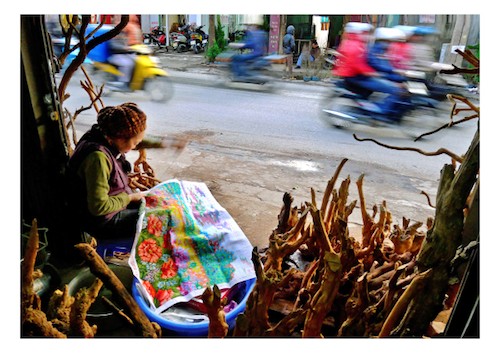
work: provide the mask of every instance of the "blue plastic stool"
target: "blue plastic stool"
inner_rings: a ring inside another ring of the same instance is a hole
[[[132,248],[134,239],[130,238],[131,239],[106,239],[98,240],[97,243],[96,251],[104,260],[107,254],[109,256],[115,252],[119,252],[130,253]]]

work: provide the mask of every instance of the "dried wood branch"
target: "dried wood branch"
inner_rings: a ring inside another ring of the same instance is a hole
[[[345,158],[340,162],[340,163],[331,179],[328,182],[324,194],[320,211],[323,216],[324,217],[326,210],[327,205],[333,189],[336,181],[339,175],[341,170],[347,161],[349,159]]]
[[[340,284],[340,279],[342,274],[340,257],[337,253],[326,251],[323,257],[324,265],[323,269],[324,269],[320,287],[311,300],[310,308],[307,310],[302,337],[322,337],[321,331],[324,319],[331,310],[333,301],[337,295]]]
[[[430,199],[430,196],[424,191],[419,192],[424,195],[426,198],[429,206],[433,208],[435,208],[435,205],[433,205]]]
[[[465,74],[479,74],[479,68],[480,62],[478,58],[468,49],[466,49],[464,53],[461,49],[456,49],[455,52],[460,55],[474,67],[472,68],[460,68],[455,65],[452,65],[454,69],[446,70],[441,70],[440,73],[445,74],[454,74],[458,73]]]
[[[357,187],[359,196],[360,203],[360,207],[362,218],[363,223],[362,230],[362,246],[366,248],[369,244],[372,237],[372,228],[374,224],[373,218],[370,216],[366,210],[366,203],[364,193],[362,188],[363,184],[364,174],[361,174],[358,178],[356,182]]]
[[[405,147],[391,146],[380,142],[370,138],[358,138],[355,133],[353,136],[357,141],[369,141],[373,142],[378,145],[390,149],[404,151],[413,151],[421,154],[427,156],[435,156],[445,154],[449,156],[454,160],[462,163],[463,158],[444,148],[440,148],[434,152],[426,152],[421,150],[421,149],[409,147]]]
[[[44,337],[62,338],[66,338],[67,336],[54,327],[51,322],[47,319],[46,315],[43,311],[30,307],[25,310],[23,318],[23,336]]]
[[[293,198],[290,193],[286,192],[283,196],[283,204],[282,208],[278,217],[278,225],[276,229],[277,234],[282,234],[288,231],[291,227],[290,223],[289,221],[291,217]]]
[[[58,330],[47,318],[46,314],[42,311],[42,307],[40,298],[33,289],[34,271],[39,245],[39,237],[37,220],[33,218],[27,243],[24,252],[23,259],[21,265],[21,315],[22,333],[23,337],[33,336],[36,337],[51,337],[64,338],[67,336]]]
[[[314,295],[311,301],[311,305],[306,315],[302,337],[321,337],[321,330],[323,322],[326,316],[331,309],[332,304],[337,294],[340,283],[340,279],[342,275],[342,268],[340,254],[335,252],[326,233],[324,224],[322,220],[321,211],[316,209],[317,208],[310,204],[316,236],[319,240],[322,250],[323,272],[320,287]]]
[[[269,309],[273,301],[276,292],[279,288],[283,288],[287,284],[297,271],[292,268],[285,273],[271,269],[265,272],[256,247],[252,250],[252,259],[257,277],[255,285],[247,301],[245,312],[239,315],[244,315],[244,318],[240,319],[240,323],[238,329],[238,336],[245,336],[249,337],[262,336],[264,332],[271,328],[271,324],[269,320]],[[245,332],[244,327],[248,327]]]
[[[457,65],[452,64],[453,68],[454,69],[440,70],[440,73],[445,74],[478,74],[479,72],[479,68],[462,68],[455,66]]]
[[[428,136],[438,132],[442,130],[468,121],[474,119],[478,118],[479,117],[478,113],[473,115],[469,116],[457,121],[452,121],[448,123],[444,124],[436,129],[422,134],[418,136],[413,141],[417,141],[426,136]]]
[[[294,311],[298,309],[301,305],[305,303],[309,303],[309,300],[305,301],[302,300],[303,298],[301,291],[305,292],[309,292],[309,288],[311,287],[311,280],[319,266],[319,259],[315,259],[312,263],[310,263],[307,270],[302,279],[301,288],[301,289],[298,294],[294,305]],[[310,299],[308,294],[308,298],[306,299]]]
[[[223,308],[225,304],[226,300],[221,300],[221,294],[219,289],[217,285],[214,285],[213,290],[209,287],[206,288],[202,295],[202,299],[207,309],[207,315],[209,319],[208,338],[222,338],[226,336],[229,330],[229,326],[226,321],[225,314]]]
[[[93,105],[96,112],[97,113],[104,107],[104,103],[101,97],[103,92],[104,84],[97,89],[96,88],[92,80],[88,74],[84,66],[83,65],[80,67],[85,77],[85,81],[80,81],[81,87],[86,91],[89,96],[91,100],[91,104]],[[100,104],[100,108],[97,104],[98,101]]]
[[[101,298],[105,304],[109,306],[115,314],[116,314],[128,324],[128,325],[133,326],[134,324],[131,318],[125,314],[123,309],[121,309],[114,304],[110,299],[104,296],[101,297]]]
[[[384,306],[383,310],[384,312],[389,313],[391,309],[393,306],[393,302],[399,289],[397,285],[399,277],[402,275],[406,268],[406,264],[398,267],[394,273],[394,274],[389,280],[386,293],[384,295]]]
[[[82,15],[80,30],[78,31],[79,45],[79,52],[78,54],[65,71],[58,88],[58,93],[60,98],[66,97],[66,89],[72,76],[77,69],[83,63],[85,58],[90,51],[98,45],[118,35],[127,24],[129,20],[129,15],[122,15],[120,23],[109,31],[103,34],[93,38],[87,41],[85,37],[85,31],[90,21],[90,15]]]
[[[472,66],[476,67],[479,67],[480,65],[480,61],[469,49],[465,49],[465,52],[459,49],[454,50],[472,65]]]
[[[480,108],[475,105],[466,98],[462,96],[454,94],[448,94],[447,97],[449,101],[453,103],[450,116],[452,117],[463,111],[472,111],[479,115],[480,111]],[[456,108],[457,102],[456,103],[457,100],[467,105],[469,107],[467,108]]]
[[[103,283],[98,277],[89,288],[81,288],[76,294],[74,303],[71,308],[70,317],[70,329],[72,335],[78,337],[93,338],[98,330],[96,324],[91,326],[86,320],[87,313],[90,307],[98,296],[99,291],[102,287]]]
[[[300,309],[292,312],[286,316],[275,325],[269,329],[264,332],[264,336],[273,337],[289,337],[293,332],[297,326],[303,322],[306,312],[307,311]]]
[[[352,293],[345,305],[345,310],[347,317],[340,326],[338,333],[339,337],[345,336],[349,337],[358,336],[362,336],[366,330],[367,323],[364,319],[364,312],[370,304],[370,299],[368,293],[368,289],[366,277],[367,273],[366,272],[357,278],[357,279]]]
[[[303,236],[303,231],[306,220],[309,213],[309,208],[307,208],[300,218],[296,225],[288,232],[284,234],[277,234],[274,232],[270,237],[269,242],[268,255],[264,267],[264,271],[270,270],[271,268],[280,272],[282,268],[283,259],[295,252],[300,246],[308,240],[308,232]]]
[[[139,327],[140,331],[144,337],[158,338],[160,334],[152,324],[139,307],[137,303],[114,272],[110,269],[104,261],[90,245],[85,243],[81,243],[74,246],[86,261],[92,273],[104,282],[105,286],[112,291],[117,297],[121,304],[128,308],[130,314],[133,321]]]
[[[432,272],[432,268],[415,277],[410,284],[403,294],[396,303],[389,314],[383,325],[378,337],[386,337],[390,336],[391,331],[394,329],[399,320],[404,314],[410,302],[419,292],[424,285],[425,282]]]
[[[55,290],[50,299],[46,313],[47,317],[58,330],[65,334],[70,334],[70,318],[71,308],[75,300],[74,297],[69,295],[69,289],[67,284],[63,286],[63,290]]]
[[[33,219],[29,234],[28,242],[27,242],[21,267],[21,299],[22,317],[24,321],[26,313],[25,312],[28,308],[33,307],[36,309],[40,309],[40,304],[39,299],[33,288],[33,274],[37,255],[39,247],[39,235],[38,231],[37,220]]]

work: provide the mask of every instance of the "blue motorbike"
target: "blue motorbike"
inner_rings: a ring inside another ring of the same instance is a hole
[[[275,59],[273,55],[260,56],[237,64],[240,65],[244,65],[244,76],[235,71],[235,65],[233,65],[233,56],[238,55],[243,44],[239,43],[230,43],[229,46],[232,50],[221,53],[216,59],[216,62],[227,67],[228,71],[228,78],[225,82],[226,87],[263,90],[272,90],[274,78],[269,74],[272,64]]]
[[[377,106],[374,102],[381,98],[379,93],[366,90],[357,86],[347,84],[343,79],[334,81],[333,89],[320,101],[320,117],[329,125],[339,129],[349,129],[357,125],[363,125],[371,127],[397,127],[412,137],[418,136],[423,132],[438,126],[437,111],[441,102],[433,97],[422,79],[422,74],[417,72],[406,72],[406,76],[410,78],[406,83],[410,99],[398,103],[401,114],[397,120],[380,112]]]

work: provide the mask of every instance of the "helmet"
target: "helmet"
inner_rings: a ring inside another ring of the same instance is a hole
[[[295,32],[295,27],[293,25],[290,25],[287,27],[287,31],[286,32],[290,34],[294,34]]]
[[[407,39],[411,37],[414,33],[416,31],[417,27],[413,26],[402,25],[398,25],[393,27],[394,28],[403,31]]]
[[[417,26],[414,32],[415,35],[425,36],[427,35],[438,34],[438,32],[435,28],[431,27],[429,27],[419,26],[418,28]]]
[[[356,22],[347,22],[344,27],[344,31],[347,33],[358,33],[369,32],[373,30],[373,26],[372,25],[368,23]]]
[[[375,40],[397,41],[405,41],[406,37],[405,33],[401,30],[396,28],[381,27],[376,29],[375,30],[374,34]]]

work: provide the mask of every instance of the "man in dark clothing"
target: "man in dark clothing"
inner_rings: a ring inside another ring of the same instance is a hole
[[[287,32],[283,38],[283,53],[287,56],[286,61],[285,74],[285,78],[293,79],[293,72],[292,74],[293,66],[293,54],[295,51],[295,36],[294,38],[295,29],[293,25],[289,25],[287,28]]]

